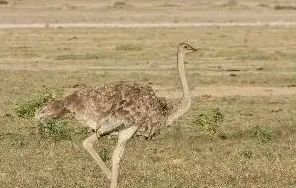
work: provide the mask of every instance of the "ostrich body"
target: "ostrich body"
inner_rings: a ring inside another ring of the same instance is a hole
[[[166,101],[157,97],[152,88],[148,85],[138,83],[126,82],[121,82],[109,84],[97,87],[88,87],[77,91],[72,94],[67,96],[61,100],[52,101],[45,105],[41,111],[36,116],[38,120],[42,120],[50,118],[61,118],[70,112],[77,119],[84,124],[96,131],[84,140],[83,146],[89,153],[99,166],[107,177],[111,182],[111,188],[117,188],[119,169],[119,164],[124,152],[127,141],[135,135],[139,135],[148,138],[155,136],[164,127],[168,125],[188,111],[191,104],[191,100],[185,73],[184,60],[185,62],[185,54],[197,50],[186,43],[182,43],[178,46],[177,61],[177,65],[183,90],[183,97],[177,109],[172,113]],[[93,143],[102,136],[115,133],[118,133],[118,141],[113,153],[112,160],[112,170],[110,171],[93,147]]]

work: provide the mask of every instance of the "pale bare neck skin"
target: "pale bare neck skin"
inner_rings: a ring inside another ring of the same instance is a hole
[[[181,101],[177,108],[178,109],[174,112],[168,117],[167,124],[168,125],[172,124],[172,123],[180,117],[184,115],[189,109],[191,105],[191,98],[190,94],[187,80],[185,70],[185,53],[178,50],[177,57],[177,65],[181,83],[183,91],[183,96]]]

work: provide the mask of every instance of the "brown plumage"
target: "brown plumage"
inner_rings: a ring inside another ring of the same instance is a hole
[[[87,87],[79,90],[61,100],[51,101],[39,114],[39,119],[56,118],[60,118],[70,113],[79,120],[95,130],[99,130],[101,134],[107,134],[114,131],[113,129],[109,129],[101,126],[108,125],[112,125],[112,121],[121,122],[121,126],[116,128],[116,132],[134,125],[139,125],[136,133],[134,134],[152,138],[151,137],[160,132],[161,126],[165,126],[165,122],[169,113],[170,107],[164,98],[158,98],[151,87],[145,84],[128,82],[120,82],[118,83],[112,83],[97,87]]]
[[[121,82],[108,84],[97,87],[85,87],[67,96],[61,100],[56,100],[48,103],[43,108],[36,116],[38,120],[42,120],[50,118],[60,118],[65,116],[69,113],[84,124],[92,128],[96,132],[84,140],[83,146],[89,153],[100,167],[108,178],[111,179],[111,188],[116,188],[118,180],[119,164],[123,154],[126,143],[134,135],[141,135],[150,138],[156,135],[165,126],[170,124],[178,118],[186,113],[190,107],[191,101],[185,71],[185,54],[197,50],[186,43],[182,43],[178,46],[177,61],[177,66],[183,90],[183,97],[178,107],[173,112],[171,107],[167,102],[165,98],[158,98],[151,87],[147,84],[143,83]],[[111,172],[94,149],[92,144],[102,136],[114,133],[118,133],[118,141],[113,153],[112,160],[112,170]]]

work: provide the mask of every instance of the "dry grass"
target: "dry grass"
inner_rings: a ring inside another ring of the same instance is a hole
[[[45,84],[49,88],[68,88],[80,83],[91,85],[122,80],[138,80],[145,76],[155,87],[175,90],[179,88],[179,82],[175,70],[175,57],[176,43],[186,41],[202,49],[199,53],[189,55],[187,64],[190,86],[245,86],[252,87],[256,86],[277,88],[295,84],[295,34],[294,29],[261,27],[253,28],[230,28],[168,29],[55,29],[33,30],[0,30],[0,70],[0,83],[0,154],[0,185],[4,187],[108,187],[108,182],[99,169],[81,146],[82,141],[88,134],[88,130],[75,121],[69,121],[67,132],[71,135],[71,140],[63,140],[56,142],[51,139],[45,139],[38,133],[38,123],[31,119],[20,119],[15,114],[14,108],[17,103],[43,90]],[[129,142],[121,168],[120,187],[193,187],[296,187],[295,121],[295,97],[290,95],[272,96],[236,96],[218,97],[214,96],[200,96],[193,98],[193,104],[189,113],[153,140],[136,138]],[[200,114],[206,115],[214,109],[218,109],[224,118],[213,132],[196,122]],[[117,143],[115,139],[102,138],[97,150],[109,164],[112,147]],[[231,73],[236,73],[236,77],[230,76]],[[233,72],[228,70],[241,70]]]
[[[273,8],[276,10],[296,10],[296,6],[286,5],[277,5]]]
[[[65,0],[61,1],[57,0],[39,0],[37,3],[35,0],[11,1],[2,0],[0,3],[0,23],[15,23],[19,24],[24,23],[96,23],[152,23],[170,22],[168,23],[185,22],[239,22],[276,21],[295,21],[296,13],[291,10],[296,3],[292,0],[278,0],[274,1],[266,0],[226,0],[204,1],[188,0],[184,1],[176,0],[151,0],[147,1],[141,0],[113,0],[101,1],[93,0],[83,1]],[[274,9],[279,6],[281,11]]]

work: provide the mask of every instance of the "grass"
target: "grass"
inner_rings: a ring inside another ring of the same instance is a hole
[[[230,0],[228,1],[224,4],[220,6],[227,7],[231,7],[239,5],[238,4],[238,2],[234,0]]]
[[[64,55],[59,55],[54,59],[59,60],[85,60],[94,59],[98,59],[100,58],[100,54],[66,54]]]
[[[175,22],[179,23],[210,22],[242,22],[246,21],[255,22],[258,20],[263,21],[272,21],[275,14],[278,20],[289,21],[293,21],[293,13],[288,6],[293,7],[294,0],[279,0],[270,2],[266,0],[255,1],[255,0],[246,1],[232,0],[206,1],[202,1],[188,0],[185,2],[161,0],[162,1],[136,1],[118,0],[97,2],[95,1],[89,1],[81,3],[75,1],[59,3],[55,0],[37,4],[33,0],[13,2],[4,0],[0,8],[3,7],[4,9],[13,7],[14,9],[7,12],[3,11],[2,23],[16,23],[21,24],[24,20],[18,20],[15,22],[14,14],[19,14],[27,18],[27,23],[77,23],[83,22],[88,23],[99,21],[106,23],[170,23]],[[89,15],[82,17],[73,15],[73,11],[86,11]],[[46,14],[44,11],[44,16],[35,16],[35,12],[37,13],[40,9],[44,9],[46,6]],[[283,8],[282,13],[275,9],[276,5],[287,6]],[[57,14],[57,11],[61,11],[67,9],[60,14]],[[241,12],[238,17],[236,11]],[[269,5],[267,9],[265,5]]]
[[[214,108],[216,109],[212,109],[206,112],[200,113],[198,114],[196,119],[195,122],[200,126],[207,131],[211,133],[216,133],[218,130],[220,125],[223,121],[224,120],[224,116],[219,108]]]
[[[23,148],[25,147],[27,143],[26,142],[26,136],[22,135],[22,134],[7,132],[8,133],[4,133],[0,134],[0,139],[1,141],[5,139],[8,140],[9,140],[10,143],[13,148]]]
[[[175,126],[165,131],[154,140],[143,140],[139,138],[133,139],[128,145],[121,171],[121,187],[136,187],[140,185],[151,187],[168,187],[185,185],[185,187],[206,186],[220,187],[254,185],[252,184],[267,186],[285,186],[292,185],[295,172],[290,160],[295,157],[292,139],[295,128],[293,124],[294,116],[290,111],[295,112],[293,105],[295,99],[291,96],[279,100],[275,97],[268,97],[246,98],[238,97],[232,98],[232,102],[226,98],[214,98],[207,100],[199,98],[194,99],[193,107],[186,116],[176,123],[180,129]],[[1,166],[1,172],[8,173],[11,177],[3,180],[11,186],[24,185],[29,187],[40,186],[46,186],[49,182],[51,186],[96,186],[99,178],[102,187],[109,184],[90,158],[83,150],[81,145],[82,139],[86,137],[86,133],[76,131],[72,128],[67,131],[71,135],[79,135],[70,139],[66,139],[61,142],[53,142],[54,138],[45,139],[34,133],[35,131],[19,125],[19,122],[11,121],[9,125],[18,127],[22,133],[6,133],[1,135],[3,156],[2,160],[13,162],[16,166],[22,165],[23,176],[19,176],[14,165],[7,169],[5,164]],[[219,106],[224,115],[223,126],[218,129],[226,135],[225,139],[209,134],[205,131],[193,132],[195,125],[193,121],[196,117],[196,111],[212,114],[211,106]],[[103,158],[109,163],[112,150],[116,141],[103,138],[97,150]],[[257,139],[268,138],[269,133],[256,127],[268,123],[273,130],[273,138],[276,142],[269,141],[264,143]],[[284,106],[287,111],[282,111],[272,115],[268,110],[278,105]],[[276,182],[271,180],[279,175],[281,179]],[[254,112],[254,116],[244,115],[250,111]],[[70,122],[68,126],[77,126],[74,122]],[[13,151],[7,150],[8,146],[13,147]],[[15,152],[23,156],[16,158]],[[252,177],[252,182],[248,179],[246,174]],[[210,171],[213,177],[206,177]],[[42,157],[42,162],[34,163]],[[33,121],[29,121],[29,125],[34,125]],[[28,176],[35,176],[34,180]],[[90,179],[85,178],[86,173]],[[38,153],[32,156],[32,152]],[[279,102],[274,105],[274,101]],[[61,175],[64,180],[60,180]],[[46,181],[43,177],[47,177]]]
[[[125,44],[127,45],[122,45],[116,46],[116,48],[115,49],[119,51],[138,51],[142,50],[141,46],[134,45],[130,44]]]
[[[50,101],[61,97],[61,92],[56,89],[52,89],[46,88],[45,89],[42,93],[43,94],[35,95],[25,100],[24,101],[17,104],[15,109],[15,113],[17,117],[25,119],[32,119],[35,115],[38,110],[43,107],[46,103]],[[71,139],[70,130],[68,127],[68,122],[65,120],[53,119],[49,119],[38,123],[38,131],[41,137],[45,139],[51,139],[55,141],[67,140]],[[23,142],[18,139],[14,141],[18,145],[23,145]],[[5,137],[9,135],[13,135],[14,134],[9,134],[7,135],[3,135],[3,137]]]
[[[266,126],[256,126],[253,133],[256,138],[261,142],[264,143],[272,141],[274,136],[273,137],[273,132],[271,128]]]
[[[201,53],[188,56],[187,73],[191,88],[201,86],[219,86],[262,87],[279,89],[295,83],[295,52],[292,48],[295,44],[295,29],[260,27],[225,28],[171,29],[64,29],[20,30],[16,32],[9,30],[0,30],[0,39],[1,57],[0,72],[0,163],[0,185],[6,187],[108,187],[109,183],[89,155],[83,150],[82,141],[91,133],[75,120],[49,121],[42,125],[30,118],[34,111],[45,102],[58,95],[41,95],[55,92],[44,90],[44,85],[48,88],[70,88],[79,83],[93,85],[122,80],[136,80],[145,76],[154,87],[166,89],[168,93],[179,88],[179,82],[174,66],[175,59],[176,41],[186,41],[201,48]],[[264,96],[232,95],[221,97],[213,95],[194,97],[192,106],[187,114],[165,130],[157,137],[149,141],[137,136],[128,143],[120,171],[120,187],[244,187],[295,187],[296,183],[295,125],[296,101],[294,95],[270,95]],[[103,137],[95,148],[109,165],[116,139]],[[237,77],[231,77],[229,73],[236,73]],[[16,108],[18,113],[21,118],[15,115]],[[25,54],[37,54],[32,57]],[[76,40],[68,40],[74,36]],[[241,70],[233,72],[228,70]]]
[[[45,89],[44,92],[38,95],[34,95],[34,96],[30,98],[20,102],[17,104],[16,105],[15,109],[15,113],[18,117],[23,118],[31,118],[35,116],[37,110],[39,109],[45,104],[49,101],[57,98],[61,97],[61,92],[57,90],[55,92],[54,90],[50,91],[50,89]]]
[[[41,108],[44,104],[54,98],[50,95],[40,95],[42,96],[37,96],[32,99],[26,101],[19,104],[17,104],[16,110],[16,114],[18,117],[25,118],[30,118],[34,117],[35,114],[37,110]]]
[[[46,138],[52,139],[55,141],[59,141],[64,140],[71,139],[71,136],[69,132],[68,123],[66,120],[55,120],[51,119],[44,122],[40,122],[38,125],[38,130],[41,137]]]
[[[127,6],[128,6],[126,2],[122,1],[116,1],[115,3],[114,1],[113,7],[118,8],[123,8]]]
[[[46,75],[53,74],[61,82],[55,83],[64,88],[68,80],[79,80],[89,83],[101,83],[118,78],[118,80],[127,78],[126,74],[130,74],[129,79],[138,79],[143,76],[151,78],[154,83],[162,84],[159,80],[165,80],[167,86],[175,86],[178,78],[174,74],[175,66],[171,63],[175,62],[176,41],[184,41],[201,48],[200,52],[188,56],[188,70],[189,76],[196,81],[190,83],[192,87],[211,84],[222,85],[251,86],[283,86],[295,84],[295,68],[296,52],[292,49],[295,44],[295,33],[293,28],[279,28],[257,27],[250,29],[246,27],[215,28],[181,29],[78,29],[74,32],[70,29],[55,30],[51,29],[37,30],[22,30],[15,34],[9,35],[9,31],[0,31],[0,38],[4,39],[9,36],[9,40],[2,40],[2,51],[0,59],[5,59],[7,66],[14,68],[39,69],[43,70],[64,69],[65,73],[52,71],[51,73],[44,71],[34,74],[42,74],[42,83],[47,82]],[[237,77],[220,76],[224,70],[238,67],[242,70]],[[29,71],[23,71],[21,75],[16,75],[16,79],[33,73]],[[255,70],[260,67],[265,69],[259,73]],[[127,71],[113,71],[109,69],[123,69]],[[85,72],[84,70],[92,70],[97,66],[96,71]],[[212,66],[220,67],[221,69],[211,69]],[[25,54],[36,54],[35,58]],[[107,74],[109,75],[104,79],[100,76]],[[7,74],[3,70],[0,74]],[[54,84],[51,81],[45,84]],[[22,59],[22,64],[17,63]],[[130,36],[135,37],[130,40]],[[76,40],[68,40],[72,38]]]

